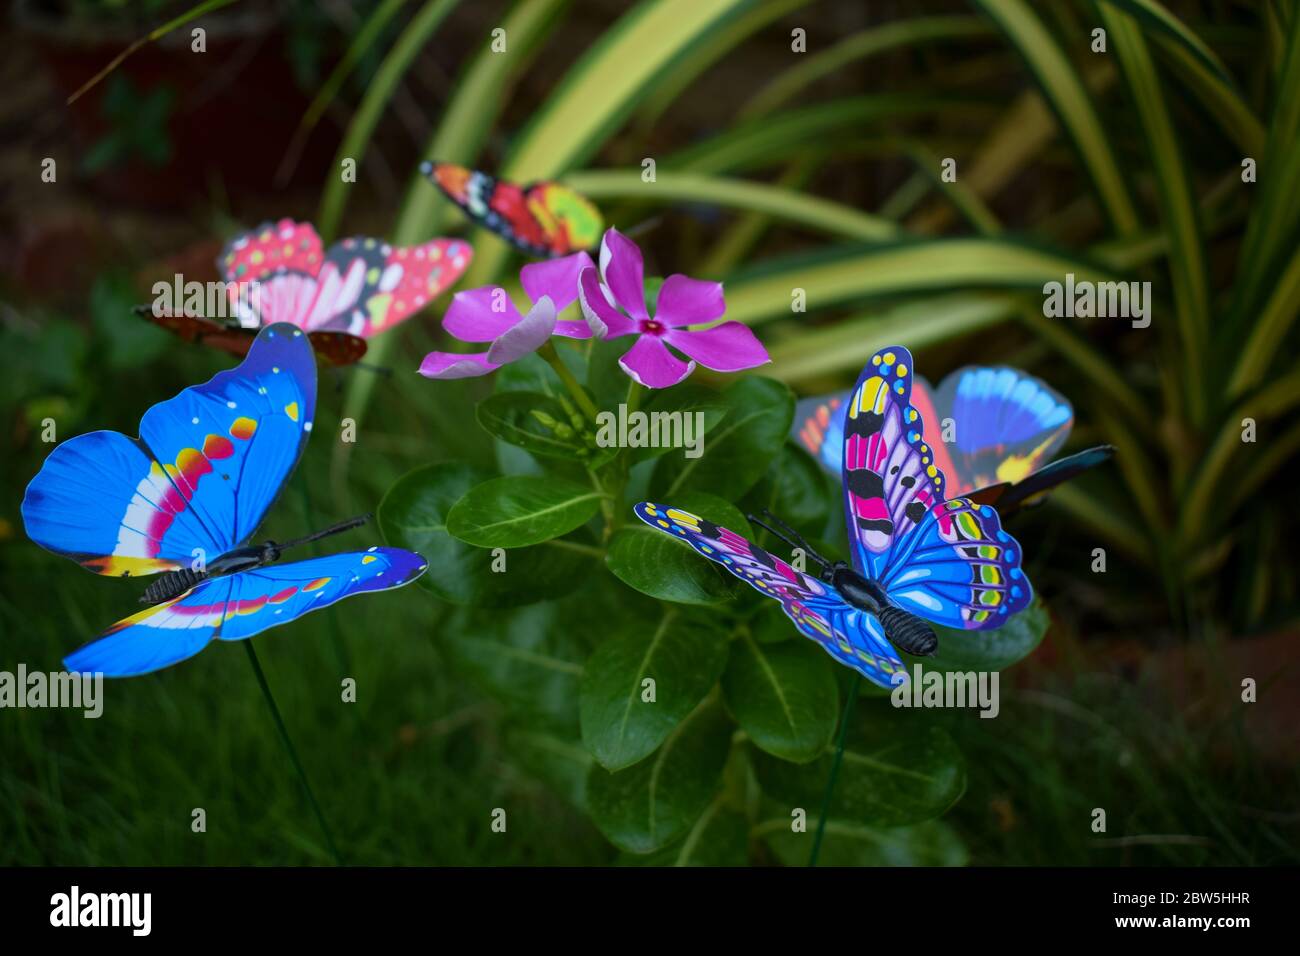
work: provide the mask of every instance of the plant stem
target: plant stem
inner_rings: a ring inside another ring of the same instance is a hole
[[[281,740],[296,771],[313,811],[324,834],[328,847],[337,865],[343,865],[343,860],[290,737],[272,693],[252,643],[252,638],[243,641],[250,663],[280,736]]]
[[[548,341],[542,345],[538,352],[541,357],[550,364],[576,403],[590,421],[594,424],[598,414],[598,410],[584,389],[577,381],[565,364],[552,343]]]
[[[823,839],[826,822],[835,785],[837,781],[842,760],[847,730],[858,693],[860,677],[856,674],[848,695],[843,713],[834,757],[826,789],[823,798],[819,820],[808,866],[816,867]]]

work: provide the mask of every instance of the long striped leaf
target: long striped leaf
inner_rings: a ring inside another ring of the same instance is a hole
[[[991,32],[987,23],[977,17],[961,15],[921,17],[882,24],[853,35],[818,53],[799,57],[795,65],[779,74],[760,89],[739,112],[738,119],[745,121],[768,115],[790,102],[806,88],[821,79],[839,72],[855,62],[898,48],[913,48],[925,43],[987,38]]]
[[[403,31],[375,73],[337,151],[331,173],[316,216],[315,225],[322,238],[328,242],[336,233],[351,185],[344,182],[340,172],[342,163],[346,158],[355,161],[359,170],[370,141],[389,101],[415,59],[444,20],[458,4],[460,0],[428,0]]]
[[[1102,0],[1100,9],[1141,121],[1154,171],[1165,230],[1172,244],[1169,262],[1180,337],[1178,352],[1183,356],[1184,391],[1192,423],[1200,423],[1206,415],[1206,392],[1202,381],[1209,326],[1209,297],[1207,275],[1196,202],[1179,143],[1147,45],[1135,19],[1107,0]]]
[[[1081,259],[1008,240],[979,238],[960,238],[907,242],[871,249],[833,250],[815,257],[768,264],[737,276],[727,283],[727,317],[755,324],[791,314],[794,289],[804,290],[808,312],[870,297],[962,288],[1042,289],[1047,282],[1062,281],[1067,273],[1075,273],[1076,280],[1117,281],[1117,277]]]
[[[1109,146],[1109,142],[1083,82],[1051,34],[1023,0],[974,0],[975,4],[993,18],[1018,49],[1071,138],[1095,184],[1103,205],[1119,233],[1126,234],[1137,230],[1138,219],[1117,162]]]
[[[850,239],[870,242],[897,238],[898,230],[896,224],[838,203],[763,183],[665,169],[658,171],[654,182],[645,182],[639,169],[582,171],[565,176],[566,184],[594,199],[627,199],[650,203],[690,202],[760,212],[826,233]]]
[[[593,155],[652,91],[656,82],[676,65],[718,23],[750,7],[754,0],[643,0],[602,35],[571,68],[521,134],[501,173],[505,178],[521,181],[557,177]],[[476,250],[476,259],[465,284],[478,285],[497,274],[510,252],[503,244],[498,243]]]

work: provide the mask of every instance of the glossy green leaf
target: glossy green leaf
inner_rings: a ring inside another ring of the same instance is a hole
[[[606,561],[610,570],[626,584],[644,594],[674,603],[713,605],[731,600],[739,590],[736,579],[715,563],[705,558],[684,542],[664,532],[650,528],[638,520],[616,532],[609,544]],[[685,492],[673,504],[683,510],[702,517],[745,537],[753,537],[753,532],[747,520],[734,506],[718,497],[701,492]]]
[[[1045,635],[1050,624],[1050,616],[1041,601],[1036,600],[1027,609],[1015,615],[1002,627],[988,631],[963,631],[934,626],[939,641],[938,651],[932,658],[919,659],[926,670],[990,672],[1003,670],[1022,660],[1035,650]]]
[[[659,447],[645,446],[631,449],[630,458],[635,463],[667,454],[683,458],[696,447],[703,449],[708,430],[717,425],[729,410],[728,402],[716,391],[688,382],[669,389],[655,391],[641,409],[647,416],[647,427],[653,424],[661,438]],[[685,442],[688,428],[692,442]],[[617,428],[617,411],[614,424]],[[666,440],[662,439],[665,434],[670,437]]]
[[[505,571],[493,570],[494,563],[501,565],[491,550],[471,546],[451,536],[446,529],[447,514],[469,489],[485,481],[490,473],[463,463],[446,463],[418,468],[399,479],[383,498],[377,511],[378,524],[387,543],[417,551],[430,563],[430,569],[418,582],[441,600],[460,605],[510,607],[561,596],[576,587],[595,566],[591,555],[561,540],[505,553]]]
[[[599,509],[601,495],[594,490],[564,479],[549,477],[543,480],[530,476],[505,476],[487,481],[470,489],[447,513],[447,530],[455,537],[467,543],[486,548],[513,548],[533,545],[559,537],[580,527],[593,517]]]
[[[885,827],[904,826],[939,817],[957,801],[965,789],[966,773],[962,755],[949,735],[914,711],[895,711],[885,699],[858,702],[829,812],[832,819],[855,820],[866,826]],[[830,751],[811,764],[796,765],[757,751],[752,755],[755,772],[763,791],[786,807],[807,809],[811,823],[820,807],[833,760]]]
[[[478,686],[520,713],[538,718],[557,728],[576,724],[578,695],[583,664],[593,644],[590,636],[571,626],[563,611],[554,602],[505,611],[478,609],[458,609],[438,628],[438,637],[453,660],[458,672],[469,676]]]
[[[713,623],[692,620],[669,608],[654,626],[648,621],[625,628],[602,643],[586,663],[581,684],[579,702],[583,743],[602,766],[614,772],[632,765],[653,752],[712,689],[727,663],[728,645],[725,633]]]
[[[591,458],[591,450],[574,430],[568,413],[558,401],[545,394],[522,391],[501,391],[485,399],[476,406],[475,413],[478,423],[493,436],[536,455],[579,461]]]
[[[652,495],[665,504],[676,504],[684,492],[693,490],[705,492],[736,501],[758,481],[781,450],[793,419],[795,397],[784,384],[758,376],[743,378],[721,394],[729,410],[718,423],[706,431],[701,455],[696,458],[665,456],[658,461],[651,482]]]
[[[830,659],[821,649],[806,641],[761,644],[747,636],[735,642],[721,684],[728,709],[758,748],[784,760],[805,763],[821,754],[834,736],[839,714],[839,697]]]
[[[819,463],[799,445],[788,439],[765,474],[746,496],[742,504],[748,514],[766,509],[786,523],[807,535],[821,535],[829,519],[831,508],[839,503],[838,488],[833,493],[830,479]],[[761,533],[759,543],[770,549],[786,550],[786,546]]]
[[[746,818],[738,812],[725,808],[721,798],[712,802],[695,822],[680,841],[658,852],[646,855],[626,853],[620,856],[618,865],[679,867],[696,866],[740,867],[748,864],[749,828]]]
[[[651,853],[681,837],[704,812],[721,786],[721,777],[729,749],[732,727],[722,708],[715,703],[706,703],[687,716],[652,755],[630,768],[613,773],[593,764],[587,783],[588,804],[593,821],[606,837],[621,849],[635,853]]]

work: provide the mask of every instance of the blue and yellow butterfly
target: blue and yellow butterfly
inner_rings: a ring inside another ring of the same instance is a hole
[[[1061,483],[1111,458],[1114,449],[1107,445],[1093,447],[1058,460],[1051,460],[1067,439],[1074,421],[1071,403],[1039,378],[1011,367],[966,366],[947,376],[936,391],[921,377],[914,378],[911,401],[932,440],[936,465],[947,475],[949,495],[968,497],[977,502],[996,505],[1003,516]],[[849,392],[802,400],[797,408],[791,437],[816,457],[825,470],[838,477],[841,467],[844,408]],[[945,420],[954,424],[951,444],[939,440]]]
[[[1003,530],[995,508],[960,497],[947,499],[944,474],[935,461],[919,411],[910,403],[913,373],[909,350],[896,346],[876,352],[845,402],[841,453],[843,493],[852,563],[832,562],[820,556],[789,527],[772,528],[757,518],[750,519],[803,553],[822,570],[815,576],[801,572],[730,530],[668,505],[645,502],[635,505],[635,513],[650,526],[679,538],[759,591],[777,600],[799,631],[817,642],[833,657],[879,685],[890,688],[905,669],[893,645],[913,654],[933,654],[938,640],[925,621],[964,631],[997,628],[1032,601],[1032,588],[1021,567],[1022,552],[1016,540]]]
[[[213,639],[240,640],[353,594],[402,586],[420,576],[428,566],[419,553],[380,547],[271,566],[285,548],[361,523],[357,519],[289,544],[246,545],[299,460],[311,432],[315,412],[316,364],[306,334],[292,325],[281,323],[262,328],[243,363],[148,409],[142,420],[138,440],[110,430],[76,436],[54,448],[26,490],[21,512],[29,538],[101,575],[126,577],[163,573],[145,592],[145,599],[162,602],[119,622],[65,659],[68,671],[128,676],[152,672],[195,655]]]

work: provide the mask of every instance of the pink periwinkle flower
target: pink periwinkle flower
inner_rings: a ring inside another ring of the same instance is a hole
[[[593,334],[600,339],[636,335],[637,341],[618,361],[625,372],[640,384],[653,388],[667,388],[690,376],[697,362],[714,371],[731,372],[757,367],[770,361],[767,351],[749,328],[738,321],[728,321],[702,329],[687,328],[713,322],[726,312],[722,284],[675,274],[665,278],[657,298],[654,317],[650,317],[645,300],[642,255],[636,244],[611,227],[604,235],[601,246],[599,276],[594,265],[582,270],[579,279],[579,300]],[[686,355],[691,361],[681,360],[668,346]]]
[[[578,276],[585,270],[595,270],[588,253],[582,252],[570,256],[529,264],[520,269],[520,282],[532,305],[523,315],[500,286],[487,286],[457,293],[443,318],[443,327],[462,341],[492,343],[486,353],[429,352],[419,368],[420,374],[432,379],[453,379],[486,375],[537,350],[554,334],[572,338],[590,338],[591,330],[587,322],[580,320],[558,320],[558,315],[577,298]]]

